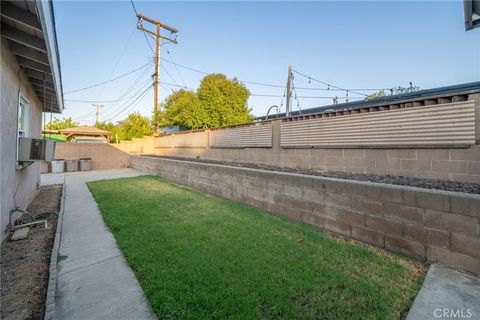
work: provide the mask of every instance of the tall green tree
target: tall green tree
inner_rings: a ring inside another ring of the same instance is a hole
[[[53,121],[45,124],[46,129],[51,130],[58,130],[75,127],[78,127],[79,123],[78,122],[74,122],[72,118],[70,117],[61,119],[57,117],[55,117]]]
[[[206,127],[217,127],[249,122],[254,118],[250,115],[251,109],[248,108],[247,102],[250,94],[246,87],[236,79],[230,80],[223,74],[212,74],[204,77],[201,82],[200,86],[197,91],[197,96],[203,108],[209,116],[206,122]]]
[[[204,77],[201,82],[200,86],[196,92],[183,89],[173,92],[161,105],[161,110],[158,114],[154,115],[154,121],[159,127],[164,126],[173,126],[177,125],[184,129],[188,129],[211,128],[253,121],[253,117],[247,103],[250,94],[245,85],[235,79],[231,80],[222,74],[212,74]]]
[[[161,110],[158,116],[158,122],[159,126],[164,126],[169,127],[178,125],[183,129],[199,129],[205,127],[205,124],[208,118],[206,111],[202,106],[196,95],[193,91],[182,89],[173,92],[165,101],[161,106]]]
[[[123,140],[130,140],[133,138],[141,138],[145,136],[149,136],[153,134],[153,129],[152,124],[149,118],[143,116],[139,113],[130,113],[128,117],[120,122],[119,125],[122,130],[122,136]]]
[[[111,132],[111,137],[110,142],[113,143],[117,143],[122,140],[124,140],[124,133],[122,128],[117,124],[110,122],[99,122],[95,124],[95,127]]]

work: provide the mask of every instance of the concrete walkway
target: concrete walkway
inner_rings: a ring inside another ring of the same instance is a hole
[[[423,285],[414,302],[407,317],[407,320],[450,319],[480,319],[480,279],[476,277],[451,269],[434,263],[430,267]]]
[[[104,223],[96,203],[85,183],[88,181],[137,176],[144,173],[131,169],[108,170],[59,174],[48,174],[42,175],[42,185],[65,183],[65,199],[63,221],[59,251],[58,274],[55,301],[55,319],[154,319],[141,287],[117,246],[113,236]]]

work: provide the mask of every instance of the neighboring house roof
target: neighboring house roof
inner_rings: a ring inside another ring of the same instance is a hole
[[[349,110],[376,107],[391,104],[397,104],[415,101],[415,100],[436,99],[444,97],[461,96],[472,94],[480,93],[480,81],[455,85],[430,89],[421,90],[409,93],[398,94],[392,95],[388,95],[371,99],[328,105],[324,106],[293,111],[289,114],[293,117],[319,113],[327,111]],[[270,115],[268,119],[277,118],[282,118],[286,116],[284,112],[278,114]],[[264,120],[265,116],[257,117],[257,120]]]
[[[464,0],[464,9],[465,23],[465,27],[466,31],[470,30],[474,28],[480,27],[480,0]]]
[[[59,113],[63,112],[63,93],[61,77],[60,62],[55,27],[54,12],[52,2],[48,0],[2,1],[0,13],[1,15],[1,36],[9,41],[10,50],[16,58],[18,63],[29,80],[38,97],[43,104],[45,111]]]
[[[103,137],[109,140],[111,135],[111,132],[94,127],[90,126],[78,126],[80,127],[76,127],[59,130],[60,132],[61,133],[67,136],[67,140],[75,136],[81,136],[86,137],[84,136],[99,137]]]

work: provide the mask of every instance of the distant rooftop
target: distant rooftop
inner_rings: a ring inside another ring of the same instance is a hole
[[[79,136],[86,137],[84,136],[95,137],[100,137],[104,138],[108,140],[110,139],[111,133],[110,131],[100,129],[92,126],[87,126],[86,125],[82,126],[75,127],[59,130],[59,132],[66,135],[67,139],[69,139],[75,136]]]
[[[371,99],[335,104],[319,107],[300,110],[292,111],[290,117],[295,117],[331,111],[337,111],[352,110],[374,108],[381,108],[388,105],[398,105],[408,103],[418,102],[422,105],[428,104],[430,100],[432,104],[460,101],[466,98],[467,95],[476,93],[480,93],[480,81],[431,89],[421,90],[415,92],[392,95],[388,95]],[[268,119],[279,118],[283,118],[287,115],[284,113],[274,114],[269,116]],[[259,120],[265,119],[265,116],[256,118]],[[452,97],[458,97],[455,99]]]

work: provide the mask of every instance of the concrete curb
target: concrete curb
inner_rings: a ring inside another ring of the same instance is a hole
[[[62,195],[58,214],[57,225],[54,242],[52,250],[51,255],[49,270],[49,275],[46,300],[45,303],[45,309],[44,320],[55,320],[55,297],[57,281],[57,263],[60,244],[61,234],[63,224],[64,202],[65,202],[66,184],[64,180],[62,191]]]

